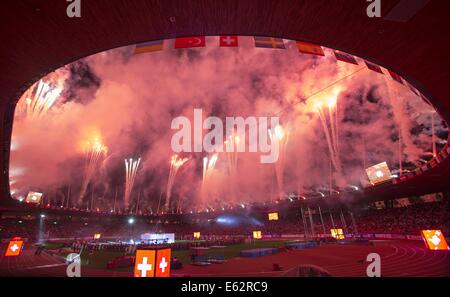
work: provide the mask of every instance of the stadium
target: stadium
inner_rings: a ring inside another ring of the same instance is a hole
[[[65,1],[9,1],[1,15],[3,37],[0,111],[2,140],[0,190],[0,276],[169,277],[450,277],[450,218],[450,152],[448,129],[450,102],[448,98],[449,58],[444,49],[450,37],[445,14],[450,5],[435,1],[382,1],[382,18],[368,18],[366,1],[202,1],[119,1],[114,6],[104,1],[83,2],[81,17],[68,17]],[[10,16],[6,11],[17,11],[18,18]]]

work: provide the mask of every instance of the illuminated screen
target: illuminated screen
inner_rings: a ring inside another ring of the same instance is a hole
[[[195,232],[193,233],[194,237],[194,238],[199,239],[200,237],[200,232]]]
[[[154,277],[155,275],[155,265],[156,251],[154,250],[136,250],[135,258],[134,277]]]
[[[256,239],[260,239],[262,238],[262,234],[261,231],[253,231],[253,238]]]
[[[23,246],[23,240],[19,239],[12,239],[9,243],[5,253],[5,257],[18,256],[21,254]]]
[[[155,269],[156,271],[155,276],[158,277],[169,277],[170,275],[170,269],[171,253],[171,249],[158,249],[156,253],[156,261],[155,265],[156,265]]]
[[[391,179],[391,173],[386,162],[382,162],[382,163],[377,164],[366,169],[366,172],[370,182],[373,184],[375,184]]]
[[[428,249],[433,250],[445,250],[445,251],[449,250],[449,247],[443,234],[441,230],[421,230],[422,237]]]
[[[173,233],[145,233],[140,235],[141,240],[149,242],[156,242],[157,244],[168,243],[174,243],[175,241],[175,234]]]
[[[279,219],[278,217],[278,213],[276,212],[272,212],[274,213],[268,213],[268,219],[269,221],[274,220],[275,220],[275,221]]]
[[[41,200],[43,194],[38,192],[29,192],[26,198],[26,203],[34,203],[39,204]]]
[[[331,233],[331,236],[336,239],[344,239],[344,235],[343,230],[339,228],[340,229],[330,229]]]

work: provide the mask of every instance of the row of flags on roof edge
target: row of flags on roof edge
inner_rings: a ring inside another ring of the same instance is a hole
[[[424,172],[436,166],[444,159],[450,155],[450,148],[447,143],[442,151],[437,154],[434,158],[427,163],[413,171],[392,180],[394,184],[411,178],[415,176],[420,175]],[[206,41],[205,36],[195,36],[191,37],[176,37],[174,48],[178,49],[198,47],[206,47]],[[255,47],[263,48],[282,49],[286,49],[283,39],[281,38],[254,36],[254,43]],[[302,41],[296,41],[297,48],[300,53],[319,56],[326,56],[322,46]],[[136,44],[134,54],[159,51],[163,49],[164,40],[157,40]],[[428,100],[415,88],[396,73],[388,69],[386,69],[392,79],[398,83],[407,87],[415,94],[421,97],[426,103],[430,104]],[[239,43],[239,37],[234,34],[229,36],[219,36],[219,47],[238,47]],[[336,60],[355,65],[359,65],[358,61],[353,55],[335,50],[332,50]],[[362,59],[368,69],[377,73],[384,75],[382,68],[378,65],[363,59]]]
[[[174,48],[178,49],[198,47],[206,47],[206,41],[205,36],[194,36],[190,37],[176,37]],[[255,47],[263,48],[282,49],[287,49],[282,38],[255,36],[254,39],[254,43]],[[164,40],[157,40],[136,44],[135,47],[134,54],[159,51],[163,49]],[[314,44],[302,41],[296,41],[297,47],[300,53],[321,56],[325,56],[323,48],[319,45]],[[227,36],[219,36],[219,47],[238,47],[239,43],[239,37],[235,35],[231,35]],[[355,65],[359,64],[353,55],[335,50],[333,50],[335,58],[340,61]],[[380,66],[365,60],[364,61],[365,65],[371,70],[380,74],[384,74]],[[402,77],[394,72],[387,70],[393,80],[401,84],[406,84]],[[415,88],[408,84],[407,86],[416,94],[419,95],[419,93]]]
[[[191,37],[177,37],[175,40],[174,48],[178,49],[200,47],[206,47],[206,40],[205,36],[193,36]],[[263,48],[282,49],[287,49],[282,38],[267,37],[259,36],[254,36],[254,43],[255,47]],[[141,43],[135,45],[134,54],[138,54],[150,52],[161,51],[163,48],[164,40],[155,40],[152,41]],[[322,46],[302,41],[296,41],[297,48],[300,53],[319,56],[326,56]],[[407,82],[398,74],[388,69],[386,69],[391,78],[398,83],[408,87],[412,92],[418,96],[421,96],[424,101],[430,104],[428,100],[414,87]],[[226,36],[219,36],[219,47],[238,47],[239,43],[239,37],[236,35],[230,35]],[[339,61],[355,65],[359,65],[358,61],[353,55],[335,50],[332,50],[337,61]],[[362,59],[367,68],[377,73],[384,75],[382,68],[378,65]]]
[[[415,170],[402,175],[399,177],[392,180],[393,184],[397,184],[400,182],[405,181],[411,179],[416,176],[418,176],[427,171],[435,167],[450,155],[450,147],[447,142],[441,151],[433,158],[428,162],[420,167],[416,168]]]

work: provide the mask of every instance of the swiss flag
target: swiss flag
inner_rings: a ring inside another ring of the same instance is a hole
[[[23,246],[23,240],[18,239],[14,239],[9,242],[7,249],[5,253],[5,256],[19,256],[21,253]]]
[[[155,267],[155,254],[156,254],[155,250],[137,250],[136,253],[135,260],[134,277],[154,277]]]
[[[196,36],[194,37],[182,37],[176,38],[175,43],[175,48],[181,48],[200,47],[204,47],[205,45],[205,37],[203,36]]]
[[[220,36],[220,46],[223,47],[237,47],[238,45],[238,36]]]
[[[156,273],[156,277],[169,277],[170,275],[170,267],[171,253],[171,249],[159,249],[161,250],[157,250],[156,263],[156,268],[155,266]]]

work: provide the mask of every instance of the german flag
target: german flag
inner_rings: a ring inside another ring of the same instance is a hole
[[[334,51],[335,56],[337,60],[352,64],[358,65],[358,64],[355,58],[351,55],[346,53]]]
[[[369,62],[365,60],[364,61],[365,63],[368,68],[369,69],[378,73],[383,74],[381,67],[373,63]]]
[[[156,41],[151,41],[138,44],[135,45],[135,47],[134,54],[138,54],[147,52],[151,52],[158,51],[162,50],[163,46],[163,40],[154,40]]]
[[[299,52],[306,54],[317,55],[321,56],[325,56],[324,52],[321,46],[316,45],[311,43],[299,41],[297,41],[297,45]]]
[[[270,48],[285,49],[285,46],[283,40],[280,38],[265,37],[261,37],[255,36],[254,39],[255,43],[255,47]]]

